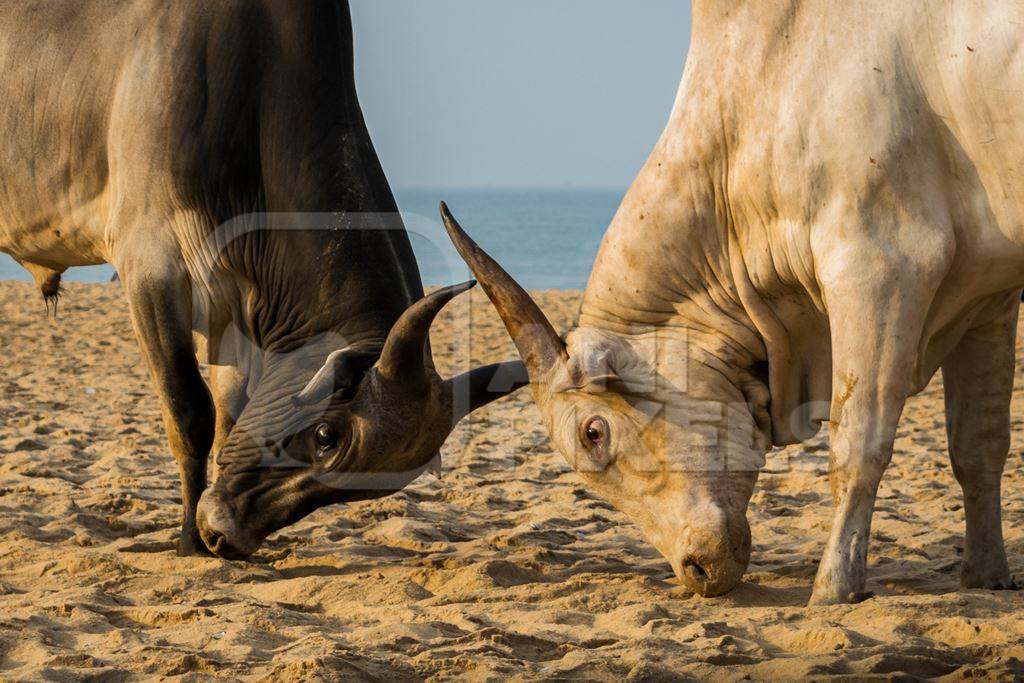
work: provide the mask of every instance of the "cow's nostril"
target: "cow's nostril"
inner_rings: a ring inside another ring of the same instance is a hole
[[[212,552],[219,553],[223,548],[225,544],[225,539],[222,533],[212,531],[208,533],[207,545]]]
[[[683,571],[688,578],[696,582],[705,582],[708,578],[708,573],[703,567],[692,558],[689,558],[682,563]]]

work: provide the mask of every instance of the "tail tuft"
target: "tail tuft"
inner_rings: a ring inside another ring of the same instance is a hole
[[[61,284],[61,274],[54,272],[39,283],[44,300],[48,318],[52,307],[52,316],[56,319],[58,311],[58,304],[63,292]]]

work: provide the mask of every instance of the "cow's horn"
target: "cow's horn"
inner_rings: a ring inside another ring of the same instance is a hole
[[[402,381],[414,381],[424,377],[425,367],[425,349],[431,325],[440,312],[452,299],[476,286],[475,280],[461,284],[447,287],[426,296],[408,308],[395,324],[389,334],[378,364],[378,369],[384,377]]]
[[[468,372],[445,381],[446,391],[452,402],[453,427],[466,415],[529,384],[529,377],[523,363],[519,361],[513,361],[475,368]]]
[[[451,214],[446,204],[442,202],[441,213],[448,233],[460,254],[472,270],[501,317],[533,380],[541,382],[545,381],[552,367],[566,360],[567,354],[564,344],[544,314],[526,291],[496,262],[468,236]]]

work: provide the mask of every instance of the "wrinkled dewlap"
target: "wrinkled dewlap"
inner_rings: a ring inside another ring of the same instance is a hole
[[[675,587],[669,566],[624,517],[586,492],[560,456],[553,454],[528,391],[493,406],[459,428],[446,446],[443,481],[426,476],[404,492],[383,500],[327,509],[272,537],[250,564],[174,556],[180,512],[177,475],[117,285],[69,286],[57,320],[47,319],[38,291],[28,284],[0,283],[0,679],[73,679],[110,673],[115,680],[174,676],[316,680],[573,676],[599,680],[685,675],[697,678],[788,678],[875,674],[1024,676],[1024,594],[956,591],[962,532],[962,500],[945,455],[941,390],[937,383],[911,401],[899,433],[894,464],[881,487],[872,540],[869,587],[881,596],[855,606],[804,609],[830,518],[825,442],[770,455],[750,510],[755,548],[746,581],[731,595],[714,601],[695,598]],[[1017,417],[1003,503],[1011,568],[1024,576],[1024,427]],[[473,293],[473,361],[490,362],[512,357],[512,345],[480,293]],[[468,310],[459,300],[435,328],[434,345],[442,372],[452,372],[452,357],[465,356],[466,330],[451,323]],[[577,293],[541,293],[538,300],[559,328],[568,325],[579,305]],[[1024,414],[1019,391],[1013,414]]]

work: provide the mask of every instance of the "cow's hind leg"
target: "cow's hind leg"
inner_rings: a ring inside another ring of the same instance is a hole
[[[1004,546],[1001,524],[1001,479],[1010,444],[1010,404],[1014,379],[1016,328],[1020,298],[1018,292],[999,298],[987,312],[983,323],[969,331],[943,365],[949,449],[954,473],[963,490],[966,525],[966,536],[961,581],[963,588],[1013,589]]]
[[[179,555],[208,554],[196,527],[196,507],[207,482],[207,461],[214,436],[214,409],[210,393],[200,373],[192,339],[192,307],[190,277],[175,248],[160,248],[150,242],[125,249],[118,265],[128,299],[132,322],[161,401],[164,420],[172,451],[180,468],[182,499],[184,510]]]

